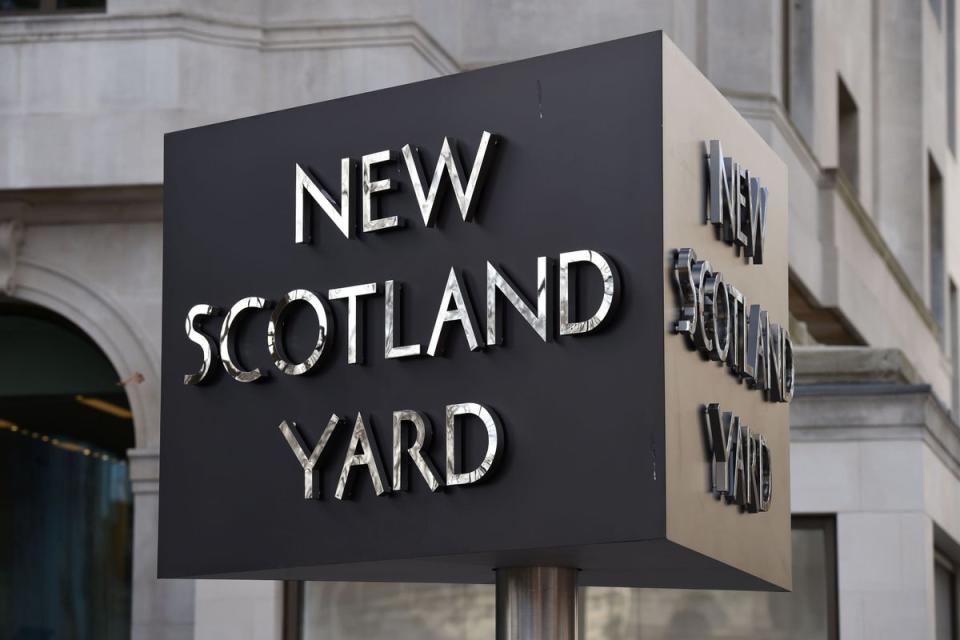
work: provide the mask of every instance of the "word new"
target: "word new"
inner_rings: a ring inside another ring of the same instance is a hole
[[[720,236],[728,244],[734,245],[752,264],[762,264],[766,222],[767,189],[741,165],[728,157],[724,157],[719,140],[710,140],[709,145],[708,170],[709,187],[708,196],[708,221],[720,228]]]
[[[500,420],[492,410],[478,403],[459,403],[445,406],[445,477],[441,477],[425,451],[429,447],[432,436],[431,422],[425,414],[412,410],[394,411],[392,417],[392,478],[387,478],[373,430],[364,422],[362,414],[357,415],[340,471],[334,495],[339,501],[350,495],[354,469],[367,472],[376,496],[408,489],[407,472],[403,463],[408,457],[429,489],[434,492],[444,486],[470,485],[479,481],[492,469],[502,453],[504,440]],[[278,427],[304,470],[304,499],[319,499],[318,474],[321,456],[342,418],[333,413],[315,447],[306,446],[294,423],[282,422]],[[486,430],[487,444],[483,459],[477,467],[470,471],[459,470],[458,417],[469,415],[479,418]]]
[[[743,425],[739,417],[729,412],[721,412],[718,403],[711,403],[706,408],[707,437],[712,460],[712,491],[719,498],[738,505],[748,512],[764,512],[769,510],[772,497],[772,475],[770,451],[762,434],[751,434],[749,427]]]
[[[433,214],[443,183],[443,174],[447,174],[464,221],[471,221],[477,194],[486,171],[485,161],[498,137],[483,130],[474,162],[465,186],[461,178],[465,173],[460,163],[456,143],[445,136],[439,158],[428,187],[422,170],[418,151],[405,144],[401,150],[424,225],[430,228],[435,222]],[[311,223],[308,210],[305,206],[304,192],[308,194],[347,239],[351,238],[355,225],[352,215],[353,174],[351,158],[342,158],[341,164],[339,209],[333,197],[297,163],[296,168],[295,216],[296,222],[295,243],[309,243]],[[398,216],[379,217],[375,194],[392,190],[396,187],[391,179],[374,179],[373,174],[377,165],[394,160],[394,153],[389,149],[361,156],[361,203],[363,232],[375,232],[402,226]]]

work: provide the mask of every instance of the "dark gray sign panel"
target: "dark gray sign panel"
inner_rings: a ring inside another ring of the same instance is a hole
[[[159,572],[161,577],[492,582],[495,567],[542,564],[578,567],[582,584],[788,589],[790,578],[787,404],[792,386],[786,303],[786,183],[783,165],[755,133],[662,35],[655,33],[429,81],[170,134],[165,143],[162,419]],[[725,161],[715,165],[716,217],[710,213],[710,140],[722,141]]]

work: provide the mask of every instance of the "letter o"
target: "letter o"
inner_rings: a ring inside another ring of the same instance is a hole
[[[729,347],[730,327],[730,304],[726,285],[723,281],[721,272],[708,274],[704,283],[704,296],[705,300],[704,311],[706,330],[713,347],[709,354],[712,360],[722,361],[726,359]]]
[[[295,289],[285,295],[272,312],[267,331],[267,346],[276,367],[286,375],[302,375],[311,370],[317,363],[326,345],[333,322],[332,317],[328,316],[326,308],[322,300],[312,292],[302,289]],[[315,348],[307,358],[301,363],[292,363],[287,360],[280,344],[280,336],[283,326],[283,314],[288,305],[299,300],[307,303],[314,309],[319,325],[318,338]]]
[[[692,274],[695,292],[697,320],[694,335],[694,341],[698,349],[706,355],[710,355],[713,350],[713,340],[708,329],[705,314],[706,300],[705,302],[706,284],[714,274],[709,261],[697,261],[693,266]]]

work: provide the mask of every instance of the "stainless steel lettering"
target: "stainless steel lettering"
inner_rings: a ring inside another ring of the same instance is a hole
[[[293,421],[288,424],[285,420],[279,424],[279,428],[288,444],[303,468],[304,474],[304,499],[319,499],[317,464],[322,453],[340,420],[337,415],[333,414],[308,458],[306,451],[310,448],[306,446]]]
[[[384,294],[385,303],[384,319],[385,323],[385,341],[384,350],[386,359],[409,357],[420,355],[421,347],[420,343],[415,344],[396,346],[395,342],[400,339],[402,323],[402,313],[397,313],[401,305],[402,285],[391,280],[386,280]]]
[[[295,220],[295,243],[300,244],[311,242],[311,220],[308,209],[304,205],[304,189],[308,192],[314,201],[334,223],[346,238],[351,238],[350,197],[351,169],[351,162],[349,158],[342,158],[341,163],[341,204],[338,212],[334,199],[325,189],[313,180],[300,165],[296,163]]]
[[[351,485],[351,472],[354,467],[366,467],[370,475],[374,491],[377,496],[381,495],[388,490],[385,486],[383,479],[385,475],[373,431],[368,431],[363,421],[362,415],[358,413],[354,426],[347,452],[338,481],[335,493],[336,499],[341,500],[350,493]]]
[[[211,369],[213,354],[215,343],[214,339],[200,331],[196,326],[196,321],[202,317],[220,315],[221,310],[213,306],[205,304],[198,304],[189,309],[186,317],[185,328],[187,338],[199,346],[202,352],[202,361],[200,371],[196,373],[184,375],[184,384],[199,384],[207,379]]]
[[[562,253],[559,257],[559,334],[563,336],[590,332],[600,326],[611,310],[619,293],[619,277],[615,266],[609,258],[599,252],[590,250],[582,250]],[[597,310],[589,319],[582,321],[570,321],[575,312],[570,290],[571,283],[570,265],[577,263],[590,263],[600,271],[603,284],[603,297]]]
[[[347,299],[348,311],[348,355],[347,360],[348,364],[363,363],[363,308],[358,303],[358,297],[376,294],[377,288],[376,282],[358,285],[332,289],[328,293],[328,298],[332,300]],[[391,293],[391,312],[393,302]]]
[[[246,297],[235,303],[228,312],[221,327],[220,340],[220,356],[222,364],[229,375],[239,382],[252,382],[268,375],[268,373],[258,368],[248,371],[243,369],[239,362],[234,360],[230,352],[230,344],[232,340],[232,331],[234,323],[238,316],[247,310],[269,308],[273,304],[261,297]]]
[[[326,308],[322,300],[310,291],[302,289],[295,289],[286,294],[272,312],[267,331],[267,347],[276,367],[285,374],[297,376],[307,373],[315,366],[324,350],[333,329],[333,323],[332,316],[328,316]],[[284,312],[289,304],[298,301],[302,301],[310,305],[316,315],[319,327],[317,341],[315,347],[302,363],[293,363],[288,360],[280,343],[284,320]]]
[[[477,403],[470,402],[447,405],[445,412],[446,449],[446,485],[451,486],[471,484],[480,480],[491,470],[498,458],[502,448],[501,444],[503,440],[502,427],[498,417],[489,409]],[[457,437],[457,416],[472,415],[478,417],[482,421],[487,433],[487,447],[483,460],[477,468],[469,472],[458,471],[459,448],[459,441]]]
[[[443,330],[447,322],[459,322],[466,338],[470,351],[474,351],[481,347],[476,335],[477,322],[469,299],[465,297],[461,278],[455,269],[451,267],[446,284],[427,351],[428,355],[435,356],[442,352],[441,338],[443,337]],[[452,301],[455,306],[454,310],[449,307]]]
[[[498,326],[499,312],[497,305],[497,291],[499,290],[545,343],[548,339],[547,331],[548,321],[547,314],[548,310],[547,301],[548,259],[540,256],[537,261],[537,308],[535,312],[522,296],[518,293],[513,285],[489,260],[486,266],[486,328],[488,345],[500,344],[502,336]]]
[[[428,191],[424,190],[425,177],[422,171],[418,152],[409,145],[404,145],[401,150],[425,226],[434,226],[434,211],[442,182],[444,168],[450,179],[459,208],[464,221],[471,221],[476,194],[480,187],[485,173],[484,161],[495,141],[495,136],[487,131],[483,131],[467,184],[465,188],[462,183],[463,170],[461,166],[455,142],[445,136],[440,154]]]
[[[423,450],[429,447],[432,436],[432,426],[427,415],[412,410],[393,411],[393,491],[399,491],[406,490],[408,485],[407,476],[404,472],[402,463],[404,453],[408,454],[422,477],[431,491],[437,491],[441,486],[440,476],[431,461],[423,455]],[[403,441],[403,424],[413,425],[415,429],[415,441],[409,446],[404,446]]]
[[[372,180],[371,176],[374,165],[379,164],[393,160],[393,151],[385,150],[376,153],[364,155],[361,161],[361,171],[362,223],[362,230],[366,232],[377,231],[399,226],[399,220],[397,216],[392,216],[384,218],[376,218],[376,204],[372,200],[372,194],[393,189],[391,179]]]

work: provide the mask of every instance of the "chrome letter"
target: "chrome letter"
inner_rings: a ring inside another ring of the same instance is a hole
[[[492,411],[477,403],[460,403],[447,406],[445,411],[446,459],[446,486],[452,486],[476,483],[487,474],[498,459],[500,452],[500,443],[503,439],[502,428],[499,419]],[[457,462],[460,447],[456,435],[456,416],[469,414],[479,417],[485,426],[487,433],[487,447],[483,460],[477,468],[471,472],[463,473],[457,471]]]
[[[560,335],[569,335],[589,332],[601,325],[613,306],[619,293],[618,273],[612,261],[599,252],[587,250],[561,253],[559,257],[559,306],[560,322],[559,331]],[[579,322],[570,321],[570,316],[574,314],[573,304],[570,297],[570,277],[569,270],[570,264],[585,262],[593,264],[600,272],[603,284],[603,296],[600,306],[593,316],[587,320]]]
[[[199,346],[202,351],[202,363],[200,371],[196,373],[184,375],[184,384],[199,384],[207,378],[211,368],[213,350],[215,346],[214,339],[201,332],[196,328],[195,323],[199,317],[206,316],[218,315],[222,312],[214,306],[203,304],[199,304],[190,308],[186,318],[185,327],[187,338]]]
[[[358,306],[357,297],[375,294],[377,289],[376,282],[359,285],[332,289],[328,293],[328,298],[332,300],[346,298],[348,302],[348,356],[347,360],[349,364],[363,363],[363,320],[362,307]]]
[[[432,437],[432,426],[428,417],[416,411],[410,410],[402,410],[393,412],[393,491],[406,490],[408,485],[406,476],[402,467],[402,458],[404,451],[402,427],[404,421],[415,426],[416,434],[414,443],[405,449],[431,491],[437,491],[440,486],[440,477],[432,462],[423,456],[423,449],[428,448]]]

